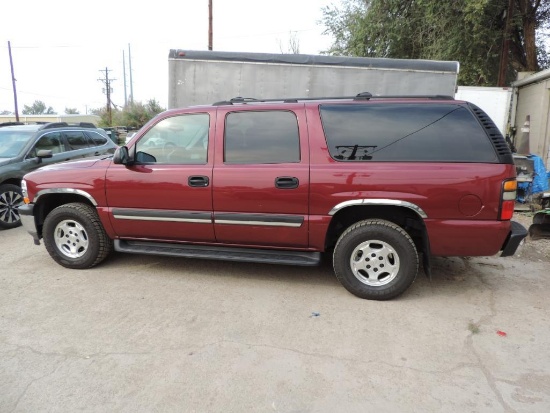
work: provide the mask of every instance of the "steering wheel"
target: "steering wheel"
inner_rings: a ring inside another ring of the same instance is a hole
[[[171,157],[178,148],[178,147],[174,142],[168,141],[170,142],[166,142],[163,146],[163,155],[164,155],[167,162],[171,162]]]

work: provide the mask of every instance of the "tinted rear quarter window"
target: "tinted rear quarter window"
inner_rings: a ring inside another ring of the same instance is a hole
[[[106,144],[107,142],[107,138],[95,132],[86,132],[86,134],[91,141],[93,142],[93,146],[101,146]]]
[[[334,159],[342,161],[417,161],[440,162],[496,162],[497,158],[493,146],[478,121],[467,108],[459,104],[434,104],[402,103],[386,104],[346,105],[320,105],[323,126],[330,154]]]

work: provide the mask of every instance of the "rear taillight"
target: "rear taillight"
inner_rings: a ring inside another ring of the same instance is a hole
[[[514,179],[504,181],[502,187],[501,203],[500,210],[500,220],[509,220],[512,218],[514,210],[517,191],[517,181]]]

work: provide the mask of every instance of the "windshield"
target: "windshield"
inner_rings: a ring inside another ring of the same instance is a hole
[[[0,130],[0,158],[12,158],[17,156],[23,149],[26,144],[35,132],[33,131],[4,130],[3,130]]]

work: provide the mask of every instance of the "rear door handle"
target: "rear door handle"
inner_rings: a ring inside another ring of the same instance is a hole
[[[277,177],[275,180],[275,187],[279,189],[293,189],[298,188],[299,184],[299,179],[295,177]]]
[[[209,184],[209,178],[206,176],[190,176],[188,179],[188,185],[191,187],[207,187]]]

